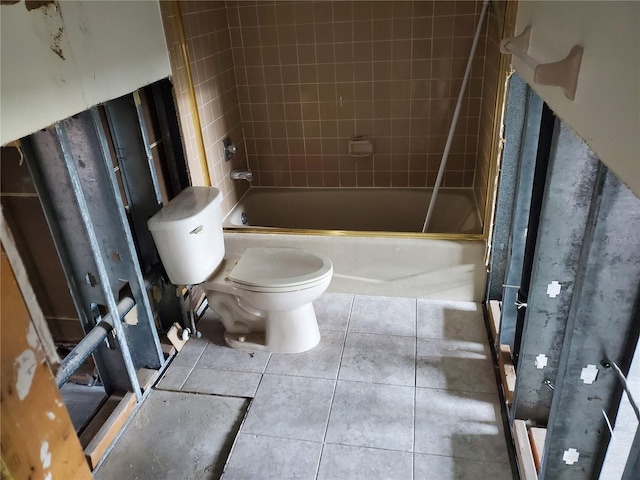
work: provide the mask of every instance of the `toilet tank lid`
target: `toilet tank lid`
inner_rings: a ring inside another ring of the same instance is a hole
[[[252,247],[247,249],[229,275],[231,281],[249,286],[272,287],[292,287],[312,282],[331,274],[333,270],[332,263],[327,257],[310,253],[301,249],[285,247]]]
[[[150,231],[176,229],[186,225],[208,208],[214,208],[220,205],[222,200],[222,195],[219,189],[213,187],[191,186],[186,188],[181,192],[166,205],[148,220],[147,224]]]

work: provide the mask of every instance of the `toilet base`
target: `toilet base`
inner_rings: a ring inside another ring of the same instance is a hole
[[[277,353],[299,353],[310,350],[320,342],[320,335],[313,305],[309,303],[292,311],[276,312],[269,312],[265,322],[266,330],[262,332],[237,333],[225,332],[225,340],[228,346],[237,349],[259,351],[267,351]]]
[[[265,339],[265,332],[237,333],[229,332],[225,332],[224,337],[226,344],[230,347],[236,349],[256,351],[267,351]]]

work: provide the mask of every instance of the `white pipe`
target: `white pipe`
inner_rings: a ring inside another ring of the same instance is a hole
[[[445,147],[434,187],[432,193],[426,217],[422,229],[422,233],[425,233],[432,216],[437,196],[443,176],[457,123],[464,95],[470,74],[472,64],[487,8],[490,0],[484,0],[482,9],[478,25],[475,34],[470,53],[457,102]]]

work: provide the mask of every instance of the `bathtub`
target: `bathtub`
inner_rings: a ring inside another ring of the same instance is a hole
[[[255,246],[284,246],[300,248],[329,257],[334,263],[334,276],[328,291],[335,292],[481,302],[484,295],[486,276],[485,258],[486,246],[472,194],[464,189],[441,190],[436,211],[431,224],[443,233],[436,234],[411,234],[421,230],[430,193],[423,190],[363,189],[368,196],[359,198],[352,189],[285,189],[261,187],[250,189],[225,219],[225,245],[228,255],[241,255],[247,248]],[[243,212],[248,222],[242,223]]]
[[[290,188],[252,187],[225,218],[224,227],[231,228],[264,227],[303,230],[327,230],[393,232],[421,232],[431,196],[431,190],[421,189],[343,188]],[[435,233],[454,233],[477,234],[483,232],[472,189],[450,189],[442,188],[439,193],[428,231]]]

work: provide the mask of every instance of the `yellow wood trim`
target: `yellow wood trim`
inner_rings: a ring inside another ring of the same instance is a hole
[[[2,334],[0,338],[1,355],[0,370],[1,397],[0,404],[0,425],[3,467],[14,478],[39,478],[90,479],[91,475],[69,415],[45,358],[41,343],[34,328],[11,266],[4,251],[2,249],[0,272],[1,277],[0,298],[0,319]]]
[[[536,470],[530,443],[528,435],[526,423],[522,420],[516,419],[513,424],[512,431],[515,446],[517,461],[519,466],[520,478],[523,480],[537,480],[538,476]]]
[[[541,471],[540,470],[546,437],[546,428],[531,427],[529,430],[529,434],[532,452],[535,465],[537,472]]]

